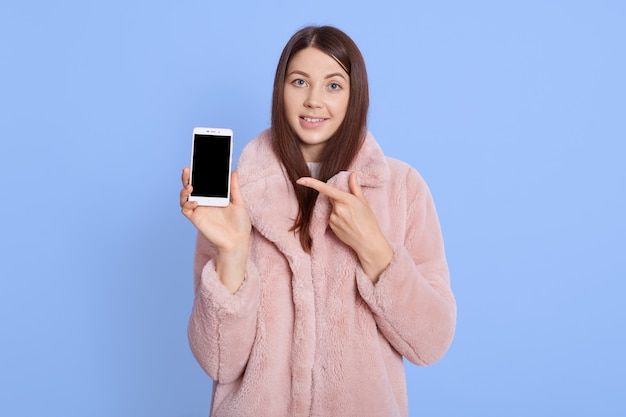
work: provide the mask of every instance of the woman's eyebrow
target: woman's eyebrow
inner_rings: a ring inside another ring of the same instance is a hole
[[[287,74],[287,76],[295,75],[293,74],[301,75],[305,77],[310,78],[310,75],[305,72],[298,70],[294,70]]]
[[[336,72],[338,73],[332,73],[326,76],[325,79],[327,79],[335,77],[340,77],[344,79],[344,80],[346,79],[344,75],[342,73]]]

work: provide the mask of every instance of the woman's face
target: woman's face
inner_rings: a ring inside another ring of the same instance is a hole
[[[343,121],[347,111],[350,92],[349,76],[339,64],[330,56],[316,48],[309,47],[300,51],[292,57],[287,69],[284,90],[285,115],[290,126],[299,138],[301,152],[306,162],[319,162],[324,148],[329,139],[337,130]]]

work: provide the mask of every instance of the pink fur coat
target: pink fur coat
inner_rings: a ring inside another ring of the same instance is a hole
[[[331,207],[328,199],[320,194],[313,215],[311,231],[314,244],[310,256],[302,250],[298,237],[289,231],[297,214],[297,205],[292,188],[272,150],[268,134],[264,132],[245,147],[238,164],[239,179],[253,227],[246,277],[242,287],[233,295],[221,284],[212,259],[215,249],[199,234],[195,260],[195,299],[189,323],[190,346],[198,362],[213,380],[212,417],[351,416],[408,416],[408,403],[403,357],[418,365],[432,364],[444,355],[452,340],[456,321],[456,305],[449,283],[449,276],[438,218],[427,185],[415,170],[406,164],[384,156],[374,138],[369,134],[350,171],[356,171],[360,185],[394,251],[394,257],[375,285],[363,272],[353,251],[335,237],[327,222]],[[340,172],[327,183],[348,192],[348,172]]]

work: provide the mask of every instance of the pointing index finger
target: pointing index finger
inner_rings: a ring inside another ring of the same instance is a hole
[[[314,189],[322,194],[326,195],[328,197],[333,200],[341,200],[345,193],[332,186],[317,179],[310,177],[302,177],[296,181],[297,184],[308,187]]]

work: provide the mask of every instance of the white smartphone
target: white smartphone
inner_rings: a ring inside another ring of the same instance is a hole
[[[196,201],[199,205],[224,207],[228,206],[230,199],[230,183],[233,141],[233,130],[225,128],[213,128],[195,127],[193,131],[190,170],[190,182],[193,189],[188,201]]]

